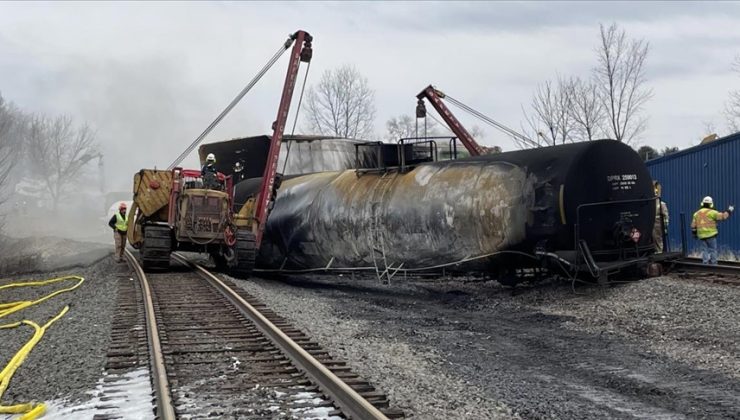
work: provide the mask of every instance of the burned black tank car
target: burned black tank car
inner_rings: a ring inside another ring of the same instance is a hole
[[[594,141],[443,161],[430,161],[396,167],[385,165],[287,177],[283,180],[267,224],[257,263],[262,269],[289,270],[374,268],[416,271],[445,268],[451,271],[475,271],[504,274],[521,267],[555,267],[571,272],[583,271],[598,277],[620,267],[643,261],[654,249],[650,233],[655,219],[654,195],[648,170],[636,152],[627,145],[611,140]],[[237,206],[256,192],[257,179],[237,183],[235,195]]]

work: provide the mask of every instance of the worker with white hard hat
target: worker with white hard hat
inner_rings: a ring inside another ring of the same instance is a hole
[[[118,210],[109,221],[109,226],[114,230],[115,256],[116,262],[123,262],[123,254],[126,246],[127,236],[128,215],[127,210],[127,205],[124,201],[119,204]]]
[[[204,187],[208,189],[220,189],[221,185],[217,177],[217,170],[215,166],[216,160],[214,153],[209,153],[206,158],[206,162],[201,171],[201,176],[203,179]]]
[[[702,242],[702,262],[705,264],[717,265],[717,237],[718,235],[717,222],[728,219],[734,210],[734,206],[730,205],[726,212],[721,212],[714,209],[714,202],[711,196],[705,196],[702,201],[700,209],[694,213],[691,225],[692,235]]]

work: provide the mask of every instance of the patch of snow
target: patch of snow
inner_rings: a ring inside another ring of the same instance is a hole
[[[114,381],[104,382],[101,377],[95,390],[89,392],[91,399],[82,403],[70,405],[69,401],[61,400],[53,400],[46,403],[47,409],[46,414],[41,418],[54,419],[70,419],[91,418],[96,415],[113,414],[124,420],[129,419],[133,420],[154,419],[152,400],[152,391],[148,369],[143,368],[121,375],[107,375],[107,379],[116,378]],[[100,400],[104,396],[107,400]]]

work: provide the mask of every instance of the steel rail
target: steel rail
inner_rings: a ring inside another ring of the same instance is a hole
[[[701,259],[688,257],[680,260],[673,261],[672,263],[675,267],[695,272],[701,272],[721,274],[734,275],[740,276],[740,263],[734,262],[724,261],[717,265],[709,265],[701,263]]]
[[[194,263],[177,253],[171,255],[181,262],[196,269],[207,281],[224,295],[245,316],[301,369],[316,382],[320,389],[324,392],[336,403],[346,416],[353,419],[388,419],[385,415],[301,347],[220,279],[198,264]]]
[[[144,300],[148,341],[150,350],[150,362],[155,393],[157,404],[157,418],[163,420],[175,420],[176,416],[170,392],[170,387],[167,377],[167,373],[163,356],[150,288],[144,272],[142,268],[130,251],[127,248],[124,252],[130,266],[135,271],[140,283]]]

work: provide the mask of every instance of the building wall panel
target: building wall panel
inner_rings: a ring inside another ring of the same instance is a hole
[[[662,199],[667,203],[670,214],[669,234],[671,250],[679,250],[681,242],[680,213],[684,213],[686,222],[686,233],[689,251],[699,250],[699,241],[691,238],[689,225],[694,212],[699,209],[702,198],[708,195],[714,199],[716,210],[724,211],[731,203],[737,206],[740,201],[740,132],[707,144],[690,148],[668,156],[648,161],[647,165],[653,179],[659,181],[662,186]],[[740,257],[740,212],[736,212],[728,221],[720,222],[718,242],[721,256],[728,258]]]

